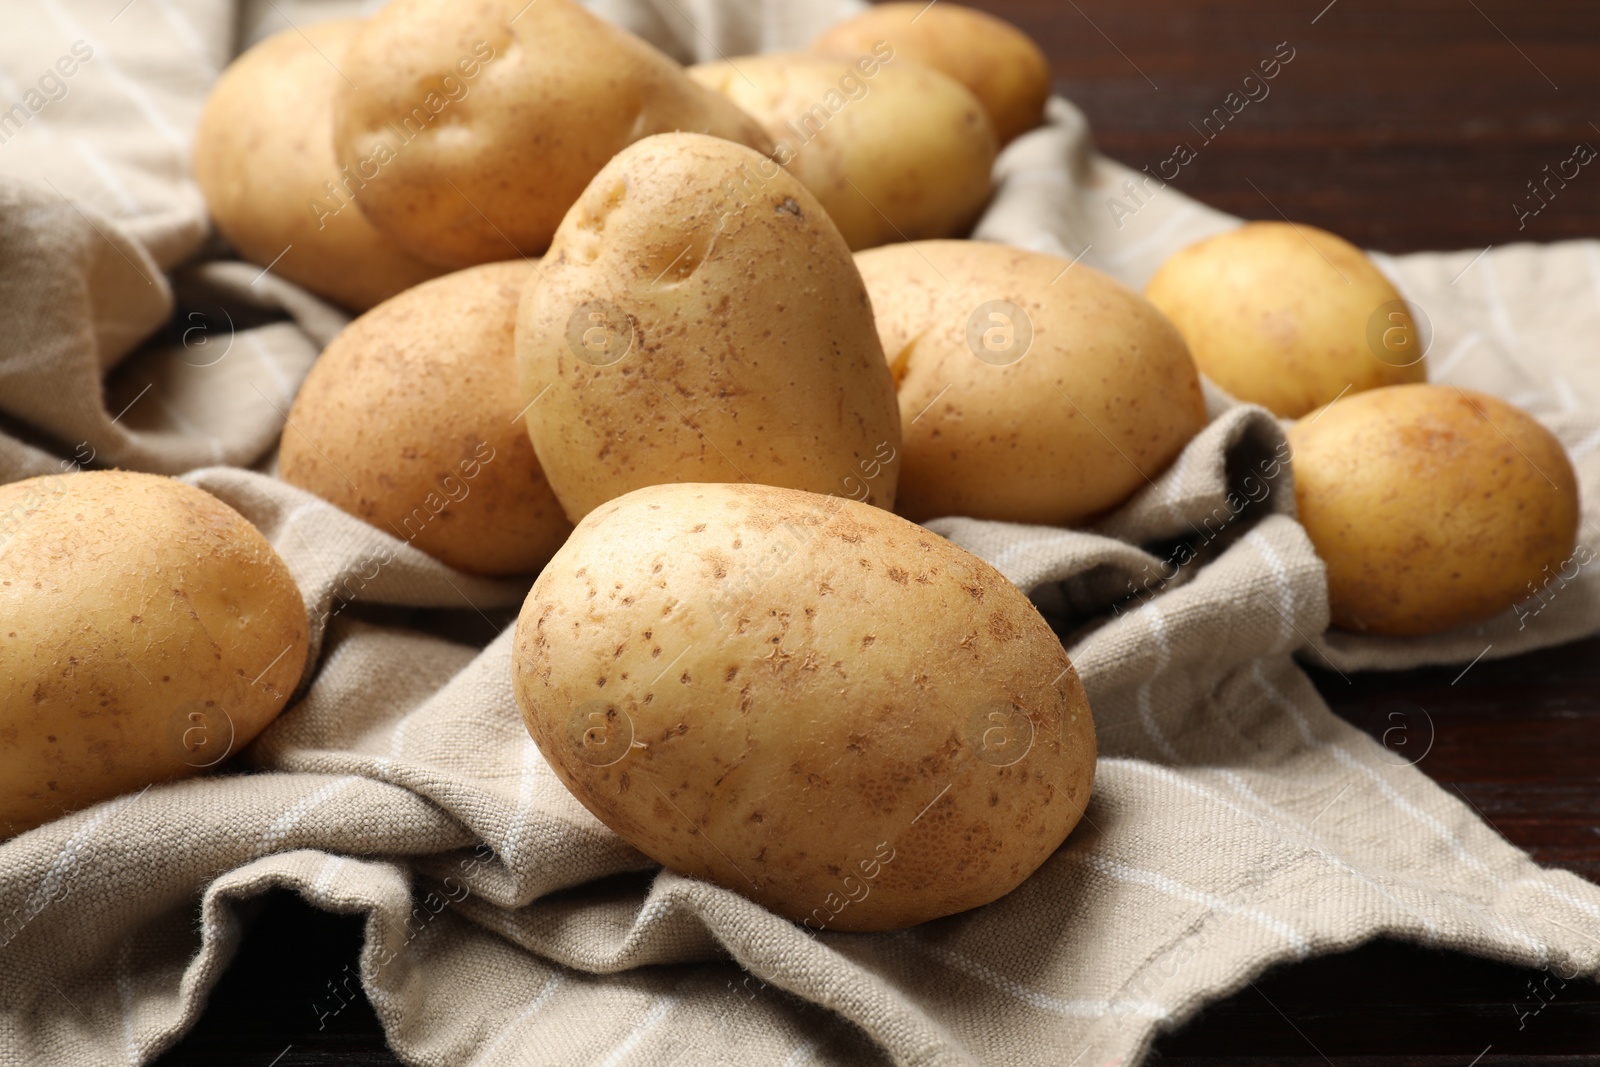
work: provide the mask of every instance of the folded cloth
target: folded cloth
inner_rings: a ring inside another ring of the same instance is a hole
[[[350,3],[135,0],[114,14],[87,0],[42,0],[9,13],[1,62],[0,178],[0,482],[87,462],[185,475],[256,522],[292,567],[312,618],[313,656],[293,706],[223,774],[145,789],[0,843],[0,1064],[146,1063],[191,1026],[241,937],[241,902],[282,886],[322,908],[367,916],[359,976],[398,1055],[411,1064],[751,1063],[1096,1064],[1137,1061],[1155,1035],[1274,965],[1388,936],[1576,975],[1600,973],[1600,889],[1569,873],[1542,869],[1419,771],[1329,712],[1294,657],[1348,671],[1511,655],[1600,630],[1600,583],[1583,568],[1549,600],[1449,634],[1402,640],[1329,633],[1325,574],[1294,514],[1292,474],[1278,421],[1211,391],[1212,421],[1168,471],[1091,529],[1065,530],[946,517],[930,527],[988,560],[1032,595],[1064,635],[1094,707],[1101,749],[1094,799],[1070,841],[1018,890],[993,904],[898,933],[814,935],[723,889],[662,871],[600,824],[559,783],[524,730],[510,689],[510,624],[528,583],[471,578],[261,472],[302,376],[345,316],[259,267],[227,260],[213,244],[186,164],[199,105],[234,43],[353,8]],[[1600,243],[1377,258],[1433,325],[1433,379],[1501,394],[1536,413],[1566,444],[1583,481],[1586,543],[1593,544],[1600,475]],[[998,194],[976,235],[1068,256],[1139,286],[1168,253],[1238,221],[1145,181],[1134,206],[1123,183],[1142,176],[1095,153],[1081,112],[1057,98],[1045,127],[1014,142],[997,163]],[[685,60],[802,45],[855,0],[598,0],[595,8]],[[1197,554],[1152,597],[1126,595],[1160,563],[1163,543],[1204,529]]]

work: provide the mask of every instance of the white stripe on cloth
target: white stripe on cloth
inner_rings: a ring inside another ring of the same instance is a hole
[[[517,1029],[530,1018],[543,1009],[564,980],[564,976],[558,972],[552,972],[535,997],[524,1010],[508,1023],[495,1040],[473,1059],[472,1064],[489,1065],[492,1061],[492,1057]]]
[[[1276,584],[1279,602],[1280,628],[1279,636],[1271,651],[1293,644],[1292,638],[1298,633],[1294,620],[1295,604],[1293,587],[1287,568],[1279,554],[1267,539],[1257,529],[1251,531],[1243,540],[1256,550],[1268,567]]]
[[[1485,255],[1479,275],[1482,280],[1482,287],[1488,306],[1490,322],[1499,338],[1510,354],[1515,355],[1520,351],[1520,342],[1510,317],[1510,313],[1502,294],[1495,266],[1495,257],[1492,253]]]
[[[1268,832],[1268,841],[1297,855],[1316,858],[1376,891],[1419,922],[1423,928],[1426,940],[1430,945],[1439,942],[1440,930],[1430,919],[1396,896],[1388,889],[1315,841],[1309,839],[1309,833],[1300,834],[1296,823],[1278,807],[1247,788],[1243,790],[1254,802],[1267,809],[1268,815],[1264,816],[1240,807],[1222,795],[1204,787],[1184,776],[1145,761],[1102,757],[1101,764],[1113,764],[1122,769],[1138,771],[1215,803],[1245,818]],[[1294,831],[1304,839],[1298,840],[1288,831]]]
[[[1106,262],[1113,267],[1121,267],[1133,262],[1153,250],[1167,245],[1171,236],[1189,222],[1197,213],[1193,203],[1186,202],[1148,235],[1125,246],[1113,254],[1106,256]]]
[[[810,1063],[821,1046],[821,1041],[811,1040],[803,1043],[794,1050],[783,1062],[782,1067],[802,1067],[806,1064]]]
[[[679,998],[672,994],[663,994],[654,1001],[639,1022],[623,1041],[614,1048],[600,1063],[600,1067],[618,1067],[656,1026],[660,1023],[678,1002]]]
[[[307,815],[352,785],[362,780],[360,776],[352,775],[342,777],[320,788],[306,796],[284,811],[263,833],[259,849],[264,855],[278,851],[289,836]]]
[[[1447,379],[1466,354],[1482,340],[1482,334],[1478,331],[1471,331],[1464,337],[1435,365],[1430,370],[1429,377],[1434,381],[1442,381]]]
[[[1110,1001],[1098,999],[1063,1000],[1032,989],[967,956],[950,949],[926,943],[911,936],[906,939],[919,950],[940,960],[949,966],[1006,994],[1021,1003],[1063,1018],[1099,1018],[1113,1013],[1138,1015],[1145,1018],[1166,1019],[1171,1015],[1168,1008],[1154,1002],[1133,1000]]]
[[[542,760],[537,747],[530,737],[525,737],[521,752],[517,795],[509,829],[501,849],[502,860],[509,866],[514,866],[522,845],[534,794],[534,774]]]
[[[1505,883],[1494,874],[1488,866],[1467,850],[1457,835],[1431,814],[1418,808],[1398,792],[1373,769],[1334,742],[1321,740],[1314,735],[1308,722],[1299,709],[1266,678],[1258,661],[1252,665],[1252,677],[1265,694],[1291,717],[1307,745],[1330,754],[1343,765],[1359,772],[1368,779],[1400,810],[1427,827],[1448,844],[1458,859],[1490,877],[1498,887]]]
[[[125,74],[113,61],[106,45],[83,29],[55,0],[38,0],[52,21],[72,40],[83,40],[94,50],[93,60],[96,70],[103,71],[110,83],[133,104],[156,131],[176,149],[180,157],[180,165],[186,166],[190,140],[164,116],[144,88]]]
[[[1292,925],[1252,906],[1234,903],[1214,894],[1193,888],[1165,875],[1085,852],[1076,857],[1101,873],[1117,880],[1154,889],[1169,896],[1205,906],[1215,912],[1246,918],[1287,941],[1294,949],[1297,958],[1305,959],[1312,948],[1307,938]]]
[[[1137,692],[1137,706],[1142,724],[1158,748],[1166,758],[1175,763],[1184,762],[1165,736],[1155,719],[1151,697],[1154,683],[1170,663],[1170,647],[1167,640],[1165,620],[1156,603],[1152,602],[1145,605],[1139,612],[1147,621],[1156,650],[1156,662],[1141,683]]]
[[[0,945],[4,944],[18,930],[47,906],[61,891],[65,877],[76,864],[86,842],[104,825],[117,814],[141,798],[148,789],[118,798],[102,806],[69,838],[37,885],[25,908],[22,921]]]
[[[346,861],[345,857],[331,853],[326,859],[311,887],[313,894],[321,900],[326,900],[329,895],[335,880]]]

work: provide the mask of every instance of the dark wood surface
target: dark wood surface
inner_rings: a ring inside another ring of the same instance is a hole
[[[1600,146],[1600,6],[1591,0],[1451,0],[1266,2],[1262,0],[976,0],[1034,34],[1052,58],[1057,89],[1087,111],[1101,149],[1136,167],[1159,162],[1205,118],[1256,64],[1286,40],[1296,53],[1265,99],[1246,108],[1172,184],[1189,195],[1248,218],[1288,217],[1324,226],[1368,248],[1397,252],[1600,236],[1600,170],[1586,169],[1520,230],[1514,205],[1534,206],[1525,184],[1568,157],[1581,140]],[[1278,969],[1159,1041],[1153,1062],[1210,1067],[1339,1063],[1340,1067],[1600,1064],[1600,986],[1573,983],[1536,1016],[1518,1021],[1532,971],[1378,941],[1355,951]],[[1600,638],[1501,662],[1385,675],[1314,676],[1337,713],[1380,738],[1404,709],[1407,729],[1388,738],[1431,776],[1473,804],[1502,834],[1540,860],[1600,882]],[[164,1067],[226,1063],[269,1065],[392,1064],[375,1017],[363,1002],[318,1030],[312,1005],[327,978],[355,961],[361,935],[359,919],[317,913],[284,893],[269,898],[197,1028],[161,1062]]]

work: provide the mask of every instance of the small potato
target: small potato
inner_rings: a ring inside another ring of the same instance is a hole
[[[1390,635],[1422,634],[1481,621],[1533,596],[1535,586],[1572,556],[1580,516],[1576,474],[1559,440],[1524,411],[1490,396],[1446,386],[1405,385],[1349,395],[1289,430],[1299,517],[1327,568],[1332,623],[1342,629]]]
[[[284,31],[255,46],[232,63],[213,87],[200,121],[194,149],[194,173],[216,225],[242,257],[339,304],[360,311],[441,272],[406,253],[375,229],[349,197],[360,185],[340,173],[332,148],[332,106],[339,65],[362,20],[344,19]]]
[[[1205,404],[1194,365],[1177,331],[1148,302],[1102,273],[1050,256],[983,242],[925,242],[871,250],[856,257],[898,385],[904,445],[898,510],[916,522],[947,515],[1050,525],[1077,525],[1121,503],[1169,465],[1206,422]]]
[[[350,46],[335,107],[335,147],[339,162],[366,181],[358,203],[379,228],[422,259],[454,267],[542,253],[567,210],[602,166],[627,145],[655,133],[688,129],[734,140],[767,153],[773,146],[756,122],[725,99],[699,86],[669,57],[569,0],[475,0],[392,0],[365,25]]]
[[[815,930],[875,930],[902,927],[985,904],[1014,889],[1060,846],[1088,804],[1095,766],[1094,727],[1085,694],[1065,651],[1028,599],[987,563],[935,535],[867,504],[763,485],[682,484],[647,487],[604,505],[585,519],[533,586],[516,627],[512,682],[529,731],[558,777],[595,815],[641,851],[678,872],[716,882]]]
[[[0,748],[0,837],[10,836],[102,800],[157,782],[193,774],[242,749],[278,714],[299,683],[309,649],[305,602],[287,568],[263,536],[239,514],[207,493],[170,478],[117,471],[46,476],[0,486]]]
[[[891,508],[899,470],[900,425],[893,385],[873,324],[872,311],[850,253],[826,213],[795,177],[748,148],[699,134],[666,134],[646,139],[626,149],[599,174],[561,225],[539,279],[524,296],[515,334],[530,438],[556,495],[573,521],[628,490],[665,482],[750,481],[843,495]]]
[[[851,59],[803,55],[760,55],[693,67],[689,73],[760,120],[777,145],[775,159],[801,180],[823,205],[853,251],[896,241],[958,236],[970,229],[992,194],[991,171],[997,148],[994,131],[979,101],[959,83],[936,70],[882,50]]]
[[[280,476],[460,570],[487,576],[532,573],[546,561],[572,530],[541,470],[522,425],[513,336],[520,291],[538,267],[517,261],[480,266],[448,275],[401,294],[357,319],[328,346],[307,378],[289,415],[280,450]]]
[[[921,1],[879,4],[830,28],[810,46],[813,52],[855,57],[885,42],[901,57],[932,66],[962,83],[979,99],[997,129],[1001,146],[1041,124],[1051,86],[1048,60],[1035,42],[1014,26],[987,13],[947,2],[934,5]]]
[[[1424,340],[1405,301],[1362,251],[1336,236],[1311,226],[1259,221],[1192,245],[1171,257],[1146,286],[1146,296],[1172,320],[1184,337],[1200,370],[1237,399],[1262,405],[1280,417],[1296,418],[1348,391],[1425,381]]]

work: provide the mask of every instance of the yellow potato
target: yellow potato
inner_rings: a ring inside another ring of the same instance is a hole
[[[1061,845],[1088,803],[1095,762],[1094,728],[1086,697],[1065,651],[1026,597],[984,561],[902,519],[858,502],[761,485],[691,484],[648,487],[606,504],[586,518],[533,586],[516,626],[513,683],[528,729],[557,775],[596,816],[646,854],[674,870],[738,891],[813,930],[874,930],[906,926],[988,903],[1016,887]]]
[[[933,5],[921,1],[879,4],[830,28],[810,46],[813,52],[852,56],[869,52],[882,41],[902,57],[931,66],[960,81],[980,100],[995,125],[1002,145],[1041,124],[1051,84],[1048,60],[1034,41],[1010,24],[984,12],[946,2]]]
[[[900,427],[893,386],[860,277],[840,234],[812,195],[790,173],[743,146],[693,133],[648,137],[619,154],[591,184],[558,231],[539,280],[523,297],[516,338],[530,437],[551,485],[573,522],[613,497],[643,486],[667,482],[749,481],[844,495],[892,507],[899,467]]]
[[[441,271],[415,258],[378,232],[351,200],[332,148],[332,100],[343,55],[362,20],[344,19],[282,31],[237,58],[215,84],[201,117],[194,148],[194,173],[217,227],[242,257],[346,307],[361,311]]]
[[[724,94],[759,120],[777,145],[775,157],[817,197],[853,250],[891,242],[955,236],[968,231],[989,199],[996,144],[994,130],[979,101],[959,83],[932,68],[894,56],[887,48],[852,59],[806,55],[761,55],[694,67],[690,72],[699,82]]]
[[[1332,624],[1344,629],[1391,635],[1416,635],[1481,621],[1533,597],[1572,557],[1580,514],[1576,474],[1560,442],[1530,415],[1494,397],[1444,386],[1406,385],[1348,395],[1289,430],[1299,517],[1327,568]]]
[[[898,510],[916,522],[947,515],[1052,525],[1077,525],[1122,502],[1168,466],[1207,420],[1197,372],[1178,333],[1150,304],[1112,279],[1081,264],[996,244],[976,242],[925,242],[867,251],[856,257],[899,388],[904,444]]]
[[[280,449],[280,476],[460,570],[485,575],[511,575],[537,571],[572,530],[544,477],[521,422],[513,334],[520,293],[538,266],[517,261],[479,266],[442,277],[401,294],[357,319],[330,344],[308,376],[290,413]]]
[[[366,183],[357,200],[370,219],[405,248],[432,262],[458,267],[543,252],[565,212],[607,161],[629,144],[655,133],[685,129],[730,138],[769,153],[773,146],[752,118],[687,77],[681,66],[643,41],[599,19],[570,0],[482,0],[467,6],[448,0],[392,0],[371,19],[352,42],[343,67],[347,77],[335,102],[335,149],[340,162]]]
[[[1363,252],[1336,236],[1311,226],[1259,221],[1197,243],[1170,257],[1148,284],[1145,295],[1169,317],[1183,335],[1201,371],[1237,399],[1261,405],[1281,417],[1298,417],[1344,393],[1426,380],[1423,337],[1411,309]]]
[[[308,614],[286,565],[249,521],[209,494],[167,477],[110,471],[46,476],[0,486],[0,747],[0,837],[17,834],[61,815],[151,783],[197,773],[243,748],[279,713],[299,682],[308,652]]]

